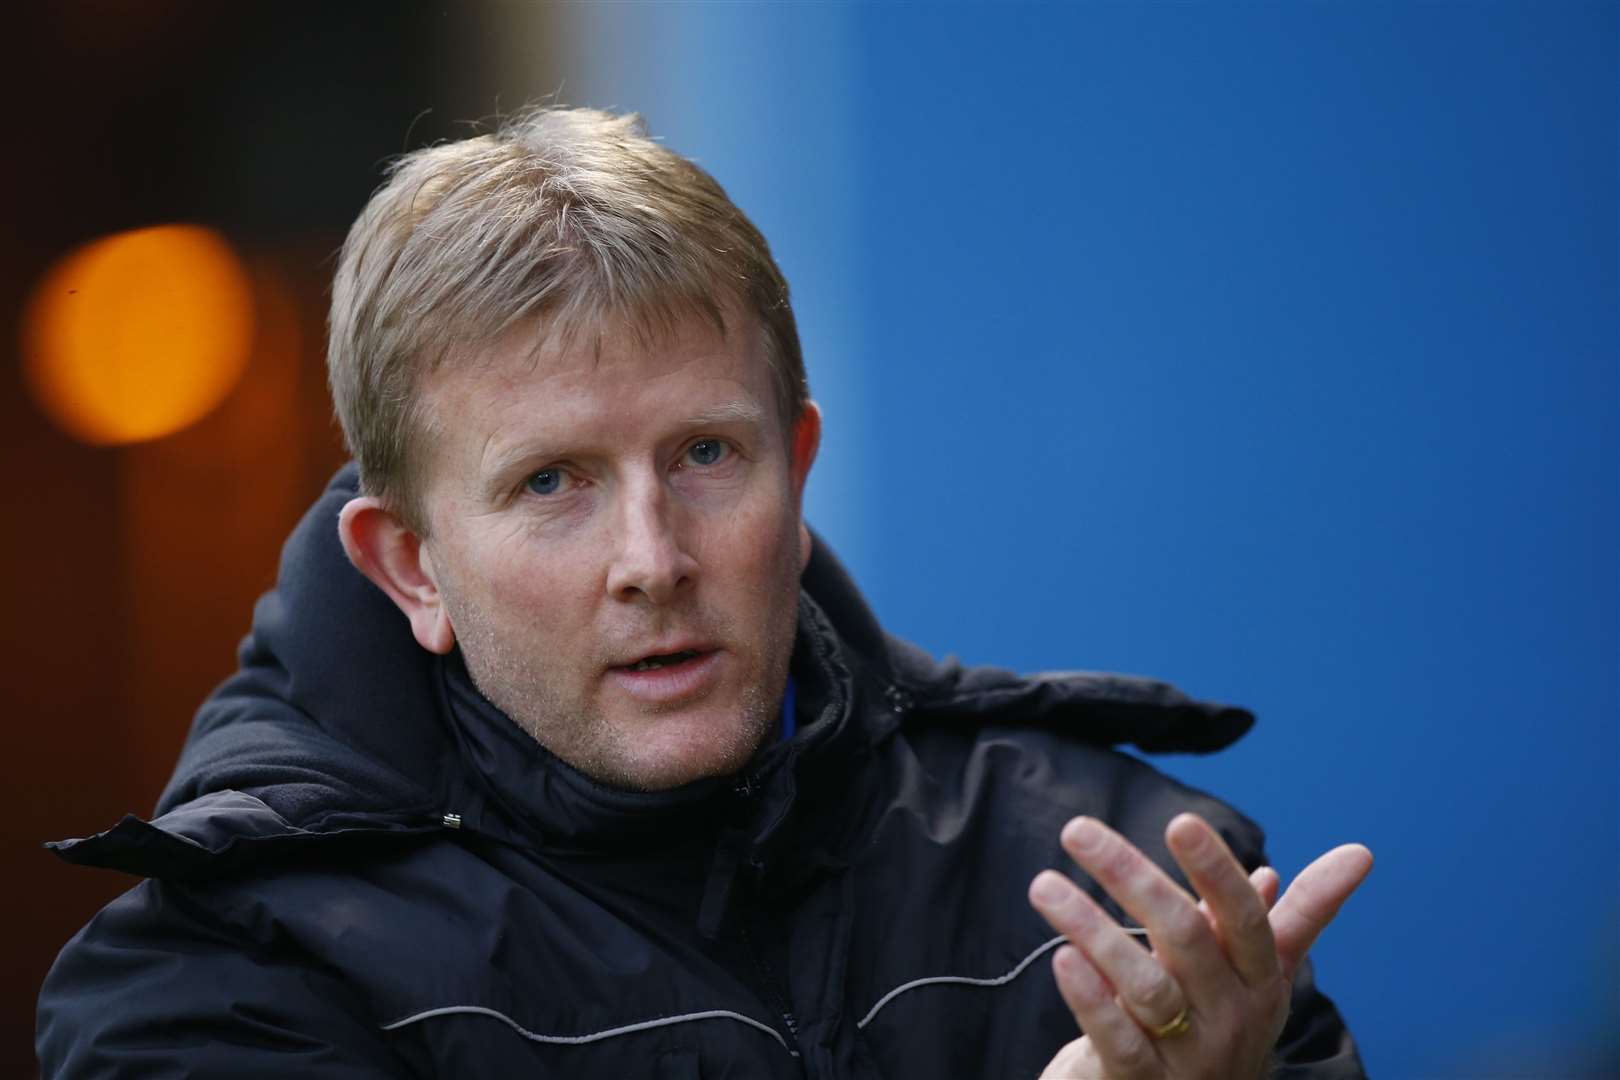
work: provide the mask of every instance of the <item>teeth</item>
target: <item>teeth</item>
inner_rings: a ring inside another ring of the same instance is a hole
[[[688,650],[663,656],[645,658],[630,666],[629,671],[640,672],[657,669],[672,663],[680,663],[693,657],[697,654]]]

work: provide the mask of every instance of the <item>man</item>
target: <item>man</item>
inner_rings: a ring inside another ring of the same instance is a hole
[[[1344,847],[1315,862],[1279,902],[1255,825],[1106,745],[1211,750],[1238,738],[1251,718],[1145,681],[1103,676],[1032,677],[939,664],[880,630],[847,577],[800,519],[801,495],[820,440],[785,284],[761,236],[706,173],[647,138],[634,117],[542,109],[493,134],[407,155],[352,228],[334,282],[329,359],[335,403],[354,457],[287,544],[277,588],[260,601],[238,673],[203,706],[157,818],[57,846],[64,858],[137,872],[148,880],[102,912],[64,951],[41,993],[40,1051],[45,1075],[580,1076],[1360,1076],[1360,1064],[1336,1011],[1313,987],[1303,953],[1371,865],[1364,848]]]

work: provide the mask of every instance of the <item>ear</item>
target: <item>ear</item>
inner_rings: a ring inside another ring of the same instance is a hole
[[[792,458],[790,465],[795,498],[802,500],[803,490],[819,448],[822,419],[820,409],[814,401],[806,400],[795,423],[791,441]]]
[[[807,400],[803,406],[792,433],[792,458],[790,465],[794,499],[800,511],[799,531],[801,572],[808,563],[813,546],[810,534],[802,515],[802,498],[807,477],[817,455],[821,433],[821,412],[816,402]]]
[[[448,653],[455,644],[455,634],[445,607],[428,552],[420,537],[375,498],[363,495],[348,502],[340,513],[338,528],[344,550],[352,564],[394,602],[409,620],[416,640],[423,648],[438,654]]]

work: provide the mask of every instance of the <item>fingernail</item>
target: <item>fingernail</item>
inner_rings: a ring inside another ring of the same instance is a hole
[[[1181,846],[1190,854],[1204,854],[1209,848],[1209,835],[1204,829],[1195,827],[1187,827],[1182,830]]]
[[[1066,898],[1069,886],[1066,880],[1056,872],[1048,870],[1039,874],[1033,883],[1032,896],[1038,902],[1045,905],[1056,905]]]
[[[1103,844],[1104,836],[1101,826],[1092,819],[1081,817],[1071,822],[1067,829],[1069,845],[1075,850],[1084,854],[1093,854],[1099,851]]]

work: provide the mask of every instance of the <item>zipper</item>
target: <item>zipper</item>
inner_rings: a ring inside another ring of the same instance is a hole
[[[742,941],[754,963],[755,971],[762,989],[767,998],[767,1003],[780,1017],[794,1045],[798,1045],[799,1032],[797,1020],[787,1002],[787,997],[782,991],[782,986],[762,950],[757,947],[755,937],[750,928],[752,917],[740,920]],[[758,865],[750,863],[750,870]]]
[[[798,1046],[799,1024],[789,1004],[791,995],[777,975],[764,950],[758,946],[756,924],[761,918],[759,899],[759,884],[764,872],[764,864],[757,858],[749,855],[738,868],[738,875],[745,890],[737,922],[742,943],[752,962],[758,987],[766,1005],[779,1017],[793,1046]],[[738,777],[733,786],[733,793],[740,805],[740,811],[744,820],[752,820],[755,809],[751,804],[765,786],[760,770]],[[791,770],[798,754],[790,749],[788,758],[777,767]]]

